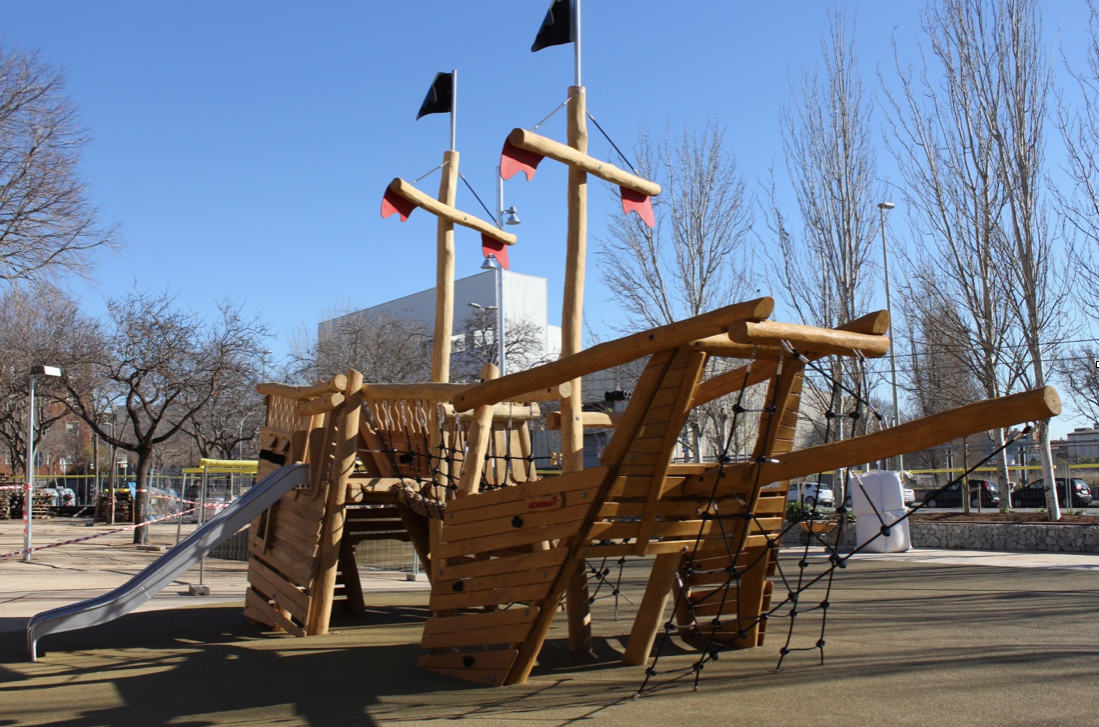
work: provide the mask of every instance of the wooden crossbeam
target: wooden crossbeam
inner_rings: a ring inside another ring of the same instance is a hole
[[[682,321],[601,344],[550,363],[477,385],[455,397],[452,402],[458,411],[464,411],[477,406],[507,400],[523,392],[554,385],[650,355],[660,351],[676,348],[694,340],[706,337],[740,319],[760,320],[769,316],[773,309],[774,300],[768,296],[732,305]]]
[[[277,383],[260,383],[255,387],[258,394],[286,397],[297,401],[319,397],[334,393],[342,393],[347,387],[347,378],[345,374],[338,374],[330,381],[308,386],[294,386]]]
[[[428,212],[457,224],[479,232],[497,242],[507,245],[514,245],[517,239],[515,235],[502,231],[493,225],[478,218],[439,201],[400,178],[395,178],[389,185],[389,190]]]
[[[774,374],[776,361],[765,361],[750,368],[742,367],[714,377],[702,383],[696,391],[693,406],[697,407],[729,393],[769,380]],[[885,309],[864,316],[839,326],[835,330],[881,336],[889,331],[890,317]],[[806,352],[806,357],[812,361],[823,357],[824,353]]]
[[[363,387],[363,396],[369,399],[391,399],[420,400],[434,402],[449,401],[459,394],[477,385],[476,384],[444,383],[407,383],[389,384],[365,383]],[[565,382],[557,385],[541,388],[512,397],[512,401],[525,402],[534,402],[555,401],[571,395],[571,382]]]
[[[730,338],[734,343],[778,347],[785,341],[800,350],[817,353],[852,356],[857,353],[867,357],[880,357],[888,353],[890,340],[886,337],[796,324],[767,321],[736,321],[728,329]]]
[[[683,487],[682,494],[705,494],[713,491],[713,478],[722,477],[717,495],[751,481],[778,482],[838,468],[852,466],[924,449],[979,432],[1016,425],[1023,422],[1043,420],[1060,414],[1062,406],[1055,388],[1047,387],[966,405],[877,432],[783,454],[778,461],[764,464],[746,463],[716,467],[699,476],[688,478]]]
[[[662,190],[660,185],[620,169],[612,164],[597,159],[569,146],[524,129],[516,128],[509,135],[507,140],[513,146],[554,160],[583,171],[613,184],[650,196],[658,196]]]

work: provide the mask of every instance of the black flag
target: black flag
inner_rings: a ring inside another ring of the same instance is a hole
[[[416,120],[426,115],[438,113],[448,113],[452,111],[453,78],[452,73],[437,73],[419,111]]]
[[[535,52],[551,46],[566,44],[575,42],[576,38],[575,21],[575,0],[552,0],[551,5],[539,30],[531,50]]]

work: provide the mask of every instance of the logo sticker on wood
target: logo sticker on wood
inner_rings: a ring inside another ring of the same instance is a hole
[[[561,493],[557,493],[550,496],[526,499],[527,509],[529,511],[555,510],[562,507],[564,503],[564,499]]]

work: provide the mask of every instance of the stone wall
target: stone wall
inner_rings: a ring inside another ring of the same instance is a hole
[[[1099,525],[1036,523],[1019,524],[922,522],[909,521],[912,546],[916,548],[941,548],[946,549],[1042,552],[1099,553]],[[783,537],[783,546],[794,547],[804,544],[802,530],[794,526]],[[847,526],[840,546],[854,546],[854,526]],[[828,542],[834,542],[833,535],[828,536]]]
[[[978,550],[1045,552],[1099,553],[1099,525],[1037,523],[1015,524],[912,522],[910,528],[913,547]]]

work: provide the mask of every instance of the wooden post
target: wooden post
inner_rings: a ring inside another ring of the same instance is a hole
[[[450,374],[451,340],[453,330],[455,258],[454,237],[454,222],[440,215],[437,222],[436,302],[432,357],[431,380],[437,383],[448,383]],[[454,207],[459,176],[459,153],[452,149],[444,153],[444,163],[438,199],[444,204]],[[446,485],[449,478],[449,464],[442,455],[443,433],[431,422],[429,428],[429,457],[439,457],[436,469],[438,473],[436,484]],[[431,521],[428,525],[430,548],[438,544],[442,521]]]
[[[317,572],[311,588],[313,596],[306,626],[307,633],[311,635],[323,635],[327,633],[335,587],[341,540],[344,534],[345,504],[348,480],[353,472],[356,455],[362,406],[362,373],[349,369],[345,402],[339,411],[338,430],[327,490],[325,516],[323,521],[317,559]]]
[[[489,439],[493,436],[492,426],[493,404],[476,408],[474,418],[467,433],[467,448],[455,496],[460,497],[476,493],[481,480],[484,467],[484,457],[488,450]],[[498,375],[498,368],[489,362],[482,367],[482,380],[487,381],[495,379]]]
[[[437,248],[436,301],[431,376],[433,382],[449,382],[451,344],[454,313],[454,277],[455,263],[454,240],[454,223],[440,215],[437,221]],[[444,162],[438,200],[447,205],[454,207],[459,176],[459,155],[457,151],[450,150],[444,153]]]
[[[568,227],[562,321],[562,359],[577,353],[582,349],[583,303],[586,263],[587,209],[587,173],[571,166],[568,173]],[[580,379],[571,381],[571,394],[562,401],[562,449],[564,456],[563,471],[568,472],[583,470],[583,429],[580,417],[582,401]],[[568,138],[569,146],[583,153],[587,153],[586,104],[584,87],[569,88]]]
[[[587,172],[570,165],[568,175],[568,227],[562,321],[562,359],[577,353],[582,349],[583,301],[586,267],[587,212]],[[586,564],[581,560],[567,590],[567,600],[570,652],[587,652],[591,650],[590,604],[586,579]],[[561,402],[563,472],[576,472],[583,469],[583,440],[581,379],[571,380],[571,394]],[[583,86],[574,86],[569,89],[567,132],[569,146],[582,153],[587,154],[588,140],[586,121],[586,95]]]
[[[668,599],[675,580],[675,574],[683,558],[685,550],[679,552],[659,554],[655,557],[647,586],[631,631],[627,647],[622,659],[623,663],[629,665],[641,665],[646,662],[662,622]]]

